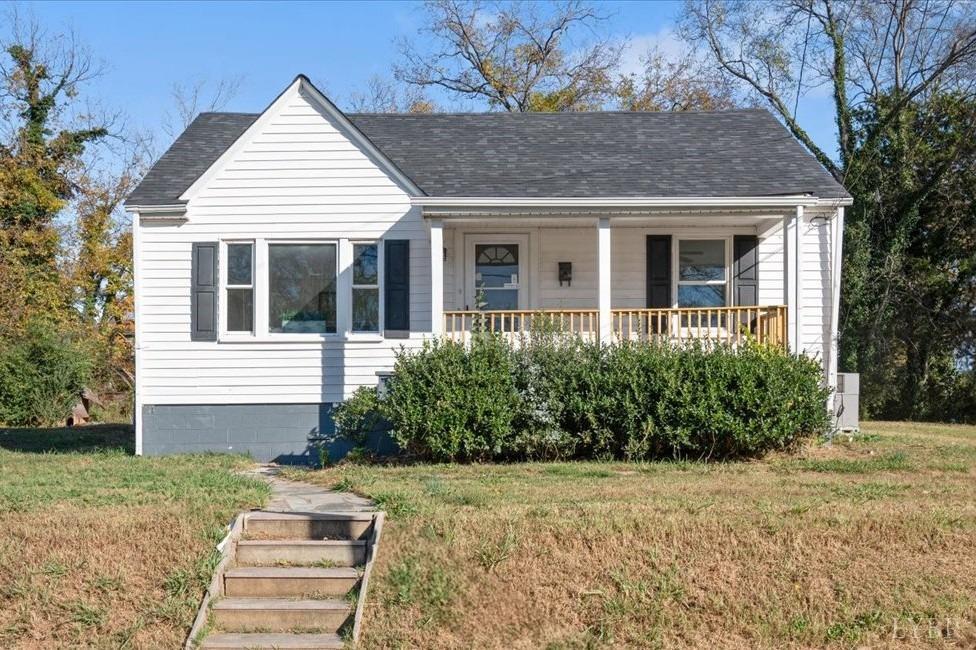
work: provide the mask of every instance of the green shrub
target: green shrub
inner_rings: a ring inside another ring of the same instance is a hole
[[[758,456],[773,450],[788,449],[805,437],[823,432],[829,424],[821,365],[805,356],[793,356],[768,346],[749,344],[736,348],[721,346],[685,346],[627,343],[607,346],[555,334],[535,337],[514,349],[497,336],[485,334],[476,336],[469,349],[452,342],[431,342],[418,352],[399,354],[387,396],[375,403],[375,392],[348,408],[360,418],[373,407],[390,421],[396,441],[411,455],[436,461],[543,460],[583,458],[645,460],[665,457],[715,459]]]
[[[484,461],[509,457],[514,451],[515,423],[522,408],[522,398],[517,389],[514,374],[513,351],[500,339],[491,335],[476,336],[469,349],[458,343],[446,341],[427,342],[419,352],[399,354],[388,387],[388,395],[383,401],[382,412],[393,426],[393,436],[402,449],[413,455],[443,461]]]
[[[51,324],[36,321],[27,327],[24,334],[16,338],[0,340],[0,422],[12,426],[26,426],[49,425],[63,422],[78,399],[90,373],[89,355],[80,343]]]
[[[333,417],[337,434],[354,442],[360,444],[364,443],[368,434],[379,430],[386,424],[380,410],[377,388],[364,386],[357,389],[350,398],[336,406],[333,412]]]

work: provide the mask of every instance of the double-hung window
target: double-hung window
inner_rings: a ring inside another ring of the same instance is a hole
[[[723,307],[727,305],[729,293],[729,272],[727,266],[727,239],[679,239],[678,244],[676,284],[677,288],[677,307],[682,308],[699,308],[703,309]],[[697,313],[684,313],[681,318],[681,326],[690,328],[719,327],[723,325],[723,318],[721,312],[709,313],[704,315]]]
[[[226,273],[226,331],[232,333],[254,333],[254,243],[228,243],[226,249],[227,268]]]
[[[685,308],[699,308],[722,307],[727,304],[728,288],[728,273],[726,257],[727,247],[727,240],[723,239],[708,240],[704,239],[682,239],[678,241],[677,306]]]
[[[375,242],[353,244],[352,277],[352,332],[378,332],[380,327],[379,318],[379,282],[378,247]]]

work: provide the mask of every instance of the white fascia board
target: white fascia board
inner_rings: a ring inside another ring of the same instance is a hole
[[[305,91],[307,97],[316,103],[324,112],[338,123],[346,136],[371,156],[385,172],[396,178],[408,194],[416,196],[424,193],[394,165],[385,154],[380,150],[323,94],[303,75],[298,75],[294,81],[285,89],[213,164],[179,197],[181,201],[190,201],[212,178],[221,169],[264,128],[274,115],[294,97]]]
[[[469,208],[552,208],[561,209],[670,208],[683,207],[706,208],[762,207],[777,207],[816,206],[820,203],[818,197],[806,196],[757,197],[618,197],[596,198],[548,198],[526,197],[439,197],[420,196],[411,198],[412,205],[428,208],[464,209]]]

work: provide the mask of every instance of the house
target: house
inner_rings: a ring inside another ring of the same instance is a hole
[[[133,214],[136,314],[136,451],[145,454],[209,450],[249,451],[256,459],[301,459],[314,441],[331,433],[330,407],[391,370],[398,348],[415,348],[432,335],[466,339],[483,309],[491,328],[511,336],[528,332],[542,318],[580,335],[607,341],[655,337],[720,339],[735,344],[748,335],[822,359],[828,383],[835,384],[841,236],[849,195],[766,110],[741,110],[703,113],[417,114],[345,114],[300,75],[261,114],[205,113],[195,119],[128,197],[126,207]]]

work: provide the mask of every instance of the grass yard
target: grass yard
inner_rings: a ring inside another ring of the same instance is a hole
[[[872,422],[858,441],[810,446],[802,455],[730,464],[667,463],[583,463],[483,466],[346,466],[295,475],[302,479],[374,497],[389,514],[370,591],[364,631],[364,648],[488,648],[690,647],[694,648],[871,647],[976,647],[976,427]]]
[[[137,459],[131,455],[132,437],[131,427],[99,426],[69,429],[0,430],[0,648],[98,647],[103,648],[175,648],[181,646],[215,562],[214,544],[225,534],[223,528],[235,512],[262,504],[268,495],[265,484],[236,475],[233,471],[249,463],[241,457],[211,455]]]

